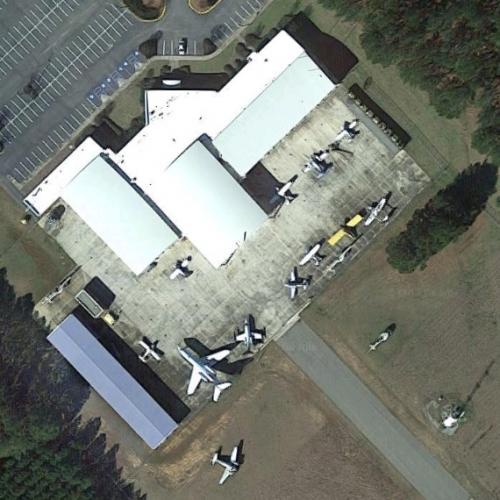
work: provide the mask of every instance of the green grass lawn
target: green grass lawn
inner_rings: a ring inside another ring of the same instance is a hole
[[[75,265],[54,240],[43,231],[39,226],[34,224],[22,225],[20,221],[25,212],[9,196],[4,190],[0,189],[0,212],[2,216],[0,220],[0,268],[6,267],[9,280],[13,285],[18,296],[31,292],[36,301],[43,297],[46,293],[56,286],[60,281]]]

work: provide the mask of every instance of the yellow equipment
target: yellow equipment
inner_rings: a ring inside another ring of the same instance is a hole
[[[345,235],[353,237],[342,228],[337,231],[328,239],[328,243],[332,246],[336,245]],[[357,214],[349,220],[346,224],[346,226],[351,227],[356,227],[363,219],[363,215]]]

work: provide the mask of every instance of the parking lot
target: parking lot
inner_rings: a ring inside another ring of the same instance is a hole
[[[224,5],[224,1],[220,6],[226,10],[221,12],[217,10],[213,11],[213,15],[212,26],[204,38],[209,38],[218,46],[220,46],[238,30],[245,26],[265,7],[269,0],[240,0]],[[179,51],[178,42],[180,37],[185,36],[185,32],[177,30],[165,32],[164,37],[159,45],[159,55],[170,55],[174,56],[179,55]],[[188,37],[188,41],[186,55],[203,55],[203,39]]]
[[[239,0],[228,6],[223,4],[207,16],[200,16],[191,11],[185,2],[173,3],[166,17],[157,23],[141,23],[126,9],[112,1],[95,2],[91,0],[43,0],[35,5],[25,0],[14,3],[0,0],[0,84],[0,139],[5,145],[0,171],[8,182],[9,191],[21,198],[20,192],[53,156],[75,137],[77,130],[84,126],[95,111],[104,105],[114,93],[146,61],[137,52],[139,45],[154,34],[161,34],[160,53],[178,55],[178,44],[181,37],[187,38],[186,56],[202,53],[204,38],[210,37],[214,27],[227,25],[227,36],[244,23],[244,15],[253,17],[266,0]]]
[[[262,161],[281,182],[299,174],[294,190],[299,196],[291,205],[283,207],[277,217],[267,220],[257,233],[246,241],[225,267],[214,270],[187,240],[180,240],[163,254],[155,269],[136,278],[73,211],[68,209],[59,228],[51,233],[73,260],[82,266],[80,284],[60,297],[55,304],[40,306],[40,313],[57,324],[74,306],[73,296],[84,282],[97,275],[117,294],[113,308],[120,316],[116,331],[132,344],[144,335],[159,340],[159,346],[166,354],[166,361],[151,366],[174,390],[183,396],[190,369],[178,358],[175,346],[182,344],[182,338],[195,336],[212,348],[231,341],[233,332],[249,312],[255,316],[257,327],[265,327],[270,337],[277,334],[289,319],[299,311],[336,274],[328,269],[349,241],[332,248],[325,244],[322,252],[327,256],[320,267],[309,264],[299,270],[302,276],[312,275],[312,287],[290,302],[284,282],[307,248],[321,238],[327,238],[336,231],[345,220],[388,192],[392,192],[391,204],[400,210],[427,184],[428,178],[407,154],[382,141],[383,134],[370,122],[361,125],[361,134],[346,147],[352,154],[333,153],[331,159],[336,166],[321,180],[301,171],[310,153],[328,145],[337,134],[344,121],[351,118],[357,113],[341,89],[337,89],[273,150]],[[383,228],[383,224],[375,223],[361,232],[348,259],[335,272],[347,265],[355,265],[355,257]],[[193,275],[184,281],[170,281],[169,275],[176,260],[191,254]],[[206,388],[186,403],[192,407],[207,400],[211,388]]]
[[[56,30],[64,25],[68,18],[79,6],[78,0],[40,0],[41,2],[33,4],[33,8],[28,11],[23,17],[13,22],[7,32],[2,32],[0,39],[0,77],[3,78],[9,77],[11,70],[34,49],[45,42],[50,35]],[[5,0],[3,6],[7,5]]]

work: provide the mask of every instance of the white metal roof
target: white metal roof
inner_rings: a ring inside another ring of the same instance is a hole
[[[169,227],[123,177],[114,170],[102,157],[98,156],[80,173],[69,183],[62,193],[62,197],[72,208],[135,274],[140,274],[169,246],[176,241],[177,236]]]
[[[152,449],[157,448],[176,428],[177,424],[173,419],[105,348],[75,316],[70,315],[47,337],[50,342],[98,393]]]
[[[204,134],[215,140],[241,114],[270,87],[299,57],[305,57],[308,62],[296,65],[289,76],[289,81],[295,78],[302,79],[304,85],[312,95],[311,100],[318,95],[324,96],[325,81],[329,80],[308,57],[301,46],[283,30],[258,52],[250,54],[248,63],[218,92],[212,91],[188,91],[171,89],[145,91],[149,124],[145,127],[117,154],[111,156],[116,163],[147,192],[161,173],[193,143]],[[287,95],[288,90],[283,93],[283,84],[280,85],[281,93],[275,92],[275,96],[286,100],[286,106],[296,107],[295,114],[303,113],[301,117],[312,109],[293,101],[293,94]],[[266,152],[270,140],[256,130],[253,138],[256,143],[251,146]],[[290,127],[281,126],[278,132],[271,134],[275,145],[297,123],[296,119]],[[241,175],[245,175],[255,162],[243,168],[243,160],[238,171]],[[266,120],[279,108],[279,101],[274,107],[267,109]],[[245,145],[245,138],[240,135],[237,143]],[[293,122],[293,112],[284,115]],[[317,89],[309,88],[317,83],[321,86]],[[334,88],[331,81],[328,89]],[[305,90],[301,90],[300,95],[304,94]],[[309,69],[313,74],[309,75]]]
[[[239,175],[245,176],[252,167],[261,159],[332,91],[335,86],[307,55],[303,53],[281,73],[282,74],[224,129],[216,137],[213,142],[224,160],[228,162]]]
[[[43,214],[61,195],[62,191],[71,180],[77,175],[93,160],[104,150],[89,136],[53,171],[24,199],[25,203],[39,215]]]
[[[185,150],[204,133],[206,126],[206,121],[210,114],[205,111],[209,108],[208,101],[214,98],[217,92],[209,91],[178,91],[167,90],[153,92],[148,98],[148,104],[150,123],[146,126],[118,153],[109,155],[117,165],[146,192],[160,174]],[[159,102],[158,92],[164,92],[163,104]]]
[[[151,193],[161,209],[214,267],[218,267],[226,262],[242,242],[266,220],[266,215],[238,183],[200,142],[196,142],[173,163],[160,178],[155,181],[154,189]]]

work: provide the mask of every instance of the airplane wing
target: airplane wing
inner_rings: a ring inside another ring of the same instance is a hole
[[[241,341],[245,341],[246,337],[245,331],[241,333],[237,334],[236,333],[234,337],[236,341],[240,342]]]
[[[232,451],[230,459],[233,464],[235,464],[237,463],[238,453],[238,446],[235,446]]]
[[[161,359],[160,355],[156,352],[153,349],[152,351],[151,349],[150,354],[156,361],[160,361]]]
[[[175,268],[169,276],[170,280],[174,280],[178,278],[178,277],[182,275],[182,270],[178,268]]]
[[[227,478],[231,476],[231,471],[230,473],[228,469],[224,469],[224,471],[219,482],[220,485],[224,483],[227,479]]]
[[[364,217],[359,214],[356,214],[355,216],[348,221],[346,225],[349,227],[355,227],[361,222],[363,218]]]
[[[187,391],[187,395],[192,395],[196,390],[202,379],[199,371],[195,368],[193,368]]]
[[[150,346],[143,341],[144,340],[140,340],[136,343],[139,345],[147,351],[150,350]]]
[[[230,350],[228,349],[224,349],[217,351],[210,354],[206,356],[206,359],[211,360],[215,360],[219,361],[225,358],[230,354]]]
[[[198,356],[203,357],[207,356],[207,355],[211,354],[212,351],[208,348],[200,341],[196,338],[190,337],[184,339],[185,344],[197,354]]]
[[[259,340],[260,340],[264,337],[263,336],[261,333],[257,332],[253,332],[253,335],[254,339]]]

